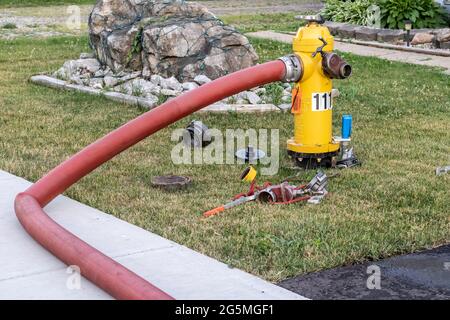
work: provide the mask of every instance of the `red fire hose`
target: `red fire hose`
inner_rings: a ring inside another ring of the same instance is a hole
[[[44,212],[43,208],[56,197],[82,178],[118,154],[161,129],[188,115],[220,100],[248,89],[284,79],[287,72],[285,63],[278,60],[253,67],[234,73],[216,80],[170,101],[144,114],[112,132],[84,149],[58,166],[25,191],[17,196],[15,200],[15,209],[17,217],[27,232],[39,243],[62,261],[68,265],[75,265],[80,268],[82,275],[117,299],[160,299],[167,300],[173,298],[123,266],[86,243],[56,223]]]

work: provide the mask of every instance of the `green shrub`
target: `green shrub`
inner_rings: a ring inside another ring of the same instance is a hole
[[[434,28],[448,25],[448,15],[442,6],[438,4],[433,0],[327,0],[324,8],[321,12],[325,19],[337,22],[343,22],[361,25],[369,25],[370,15],[367,9],[373,5],[379,6],[381,10],[381,27],[395,29],[404,29],[404,20],[412,20],[414,28]]]
[[[368,25],[368,8],[373,5],[377,4],[377,0],[327,0],[324,8],[321,13],[325,19],[337,22],[343,22],[361,25]]]
[[[3,25],[2,28],[5,29],[15,29],[17,28],[16,24],[12,23],[7,23]]]
[[[446,25],[446,13],[444,9],[433,0],[379,0],[379,5],[381,8],[381,21],[383,26],[393,29],[404,29],[404,20],[412,20],[414,28],[434,28]]]

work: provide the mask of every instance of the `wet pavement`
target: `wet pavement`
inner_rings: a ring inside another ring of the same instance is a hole
[[[369,299],[373,300],[388,299],[417,299],[450,300],[450,244],[438,248],[413,254],[399,256],[379,261],[337,268],[309,274],[282,281],[279,285],[287,289],[300,294],[311,299]]]

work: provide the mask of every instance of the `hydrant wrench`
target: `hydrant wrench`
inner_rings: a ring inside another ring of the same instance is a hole
[[[256,193],[250,196],[241,197],[235,200],[224,205],[211,210],[204,213],[203,215],[206,219],[207,218],[214,216],[224,211],[235,207],[248,202],[254,201],[257,199],[259,192],[256,192]]]

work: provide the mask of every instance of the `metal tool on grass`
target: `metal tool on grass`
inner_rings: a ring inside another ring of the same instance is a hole
[[[436,175],[438,176],[446,174],[449,172],[450,172],[450,166],[445,166],[447,167],[438,167],[436,170]]]
[[[286,181],[282,182],[281,184],[273,185],[267,182],[262,186],[257,186],[256,181],[257,171],[251,166],[245,170],[241,176],[241,180],[247,182],[251,183],[250,190],[246,193],[242,193],[235,196],[231,202],[208,211],[203,214],[204,218],[208,218],[240,205],[253,201],[257,201],[274,205],[284,205],[307,201],[312,204],[319,204],[327,194],[326,188],[328,183],[328,179],[325,173],[319,171],[317,175],[306,185],[296,186]]]

